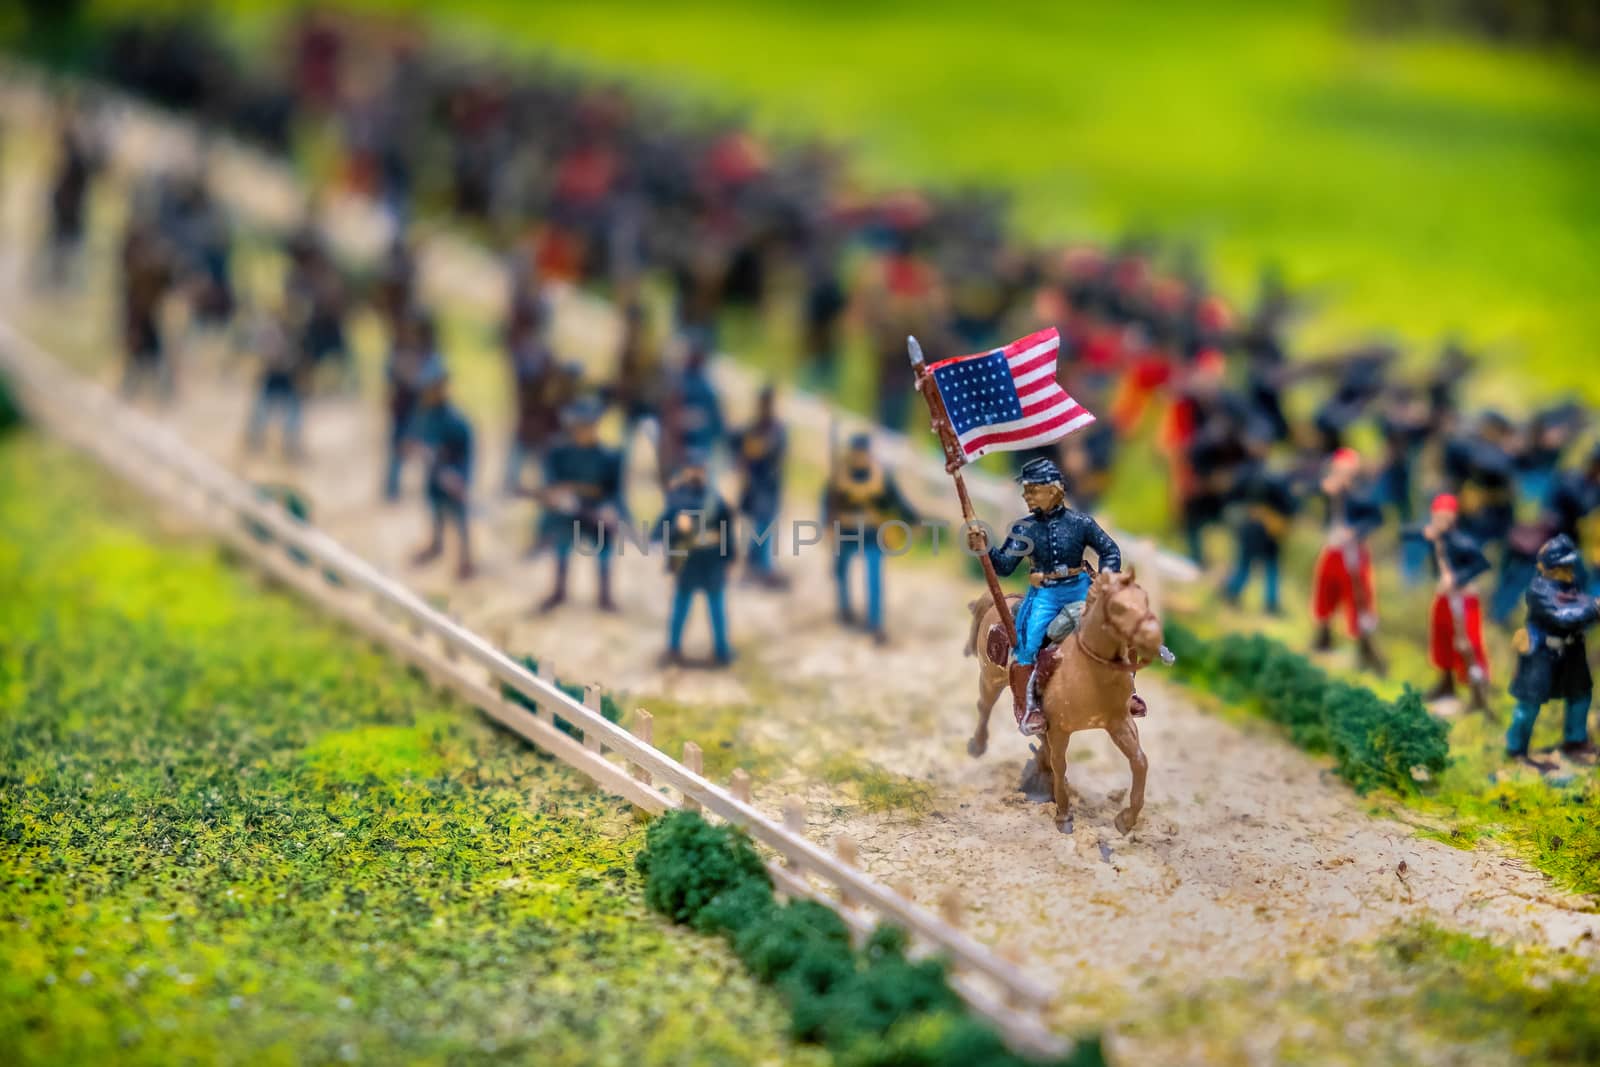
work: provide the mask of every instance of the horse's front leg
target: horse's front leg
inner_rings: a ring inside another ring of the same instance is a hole
[[[979,694],[976,707],[977,713],[976,729],[967,747],[970,756],[976,758],[985,754],[987,747],[990,715],[994,704],[1005,683],[1005,677],[986,667],[980,667]]]
[[[1114,825],[1123,834],[1129,833],[1135,825],[1143,806],[1148,764],[1147,759],[1142,749],[1136,723],[1125,714],[1118,724],[1108,730],[1113,742],[1128,760],[1132,777],[1127,806],[1115,816]]]
[[[1051,728],[1046,732],[1046,746],[1049,756],[1049,773],[1056,806],[1055,820],[1058,830],[1066,835],[1073,832],[1070,793],[1066,779],[1066,755],[1070,737],[1070,731]]]

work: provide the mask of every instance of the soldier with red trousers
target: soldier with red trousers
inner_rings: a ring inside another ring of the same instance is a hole
[[[1330,458],[1321,486],[1328,508],[1328,537],[1316,563],[1311,607],[1316,628],[1315,651],[1328,651],[1333,645],[1331,621],[1335,614],[1343,610],[1348,634],[1357,642],[1359,664],[1382,676],[1388,667],[1375,645],[1377,605],[1371,558],[1366,540],[1382,523],[1382,509],[1372,485],[1362,476],[1360,455],[1351,448],[1339,448]]]
[[[1429,522],[1405,532],[1407,538],[1419,538],[1431,546],[1439,574],[1438,589],[1431,608],[1429,636],[1430,661],[1439,672],[1438,680],[1424,698],[1430,701],[1453,696],[1458,682],[1469,687],[1469,707],[1475,711],[1488,712],[1488,661],[1482,633],[1482,605],[1472,583],[1491,567],[1478,541],[1458,525],[1458,499],[1452,494],[1440,494],[1433,499]]]

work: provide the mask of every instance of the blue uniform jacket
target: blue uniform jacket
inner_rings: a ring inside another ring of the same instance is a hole
[[[575,491],[579,504],[578,511],[566,511],[546,506],[541,515],[540,536],[561,545],[571,543],[576,529],[588,537],[598,537],[602,511],[614,511],[616,519],[627,518],[623,495],[623,466],[620,451],[601,445],[579,445],[569,441],[564,441],[551,449],[545,459],[543,474],[545,486],[564,486]]]
[[[1458,588],[1462,588],[1477,577],[1491,569],[1491,565],[1478,540],[1466,531],[1456,527],[1444,532],[1437,551],[1443,555]],[[1402,530],[1402,537],[1407,540],[1427,542],[1421,525]]]
[[[428,496],[433,502],[460,501],[444,487],[440,476],[447,471],[455,472],[466,486],[470,484],[473,459],[473,433],[470,425],[462,413],[451,404],[445,403],[420,412],[410,434],[430,449],[430,461],[426,483]]]
[[[1005,542],[989,550],[989,557],[997,573],[1003,576],[1011,574],[1024,559],[1030,559],[1033,573],[1049,574],[1082,567],[1085,548],[1091,548],[1097,553],[1099,570],[1120,571],[1120,549],[1091,516],[1062,505],[1043,515],[1031,514],[1015,521]],[[1045,586],[1061,584],[1068,579],[1063,578],[1044,581]]]
[[[668,564],[678,584],[693,589],[718,589],[724,585],[728,569],[736,558],[736,532],[733,513],[719,494],[699,486],[685,485],[671,490],[668,494],[663,514],[652,529],[652,540],[665,543],[670,552],[682,554],[668,555]],[[685,512],[694,513],[695,523],[688,532],[677,530],[677,517]]]
[[[733,441],[736,460],[744,479],[738,505],[743,514],[762,519],[770,518],[777,513],[781,496],[783,467],[787,448],[786,430],[781,423],[774,421],[768,424],[753,423],[736,434]]]
[[[1575,585],[1558,582],[1542,574],[1532,581],[1526,595],[1529,650],[1520,656],[1509,692],[1519,701],[1537,706],[1551,700],[1582,700],[1592,695],[1592,679],[1587,657],[1583,631],[1600,619],[1595,600]]]

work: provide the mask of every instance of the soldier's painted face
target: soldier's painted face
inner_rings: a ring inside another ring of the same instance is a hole
[[[1028,484],[1023,486],[1023,498],[1030,510],[1038,512],[1048,512],[1064,501],[1064,491],[1060,483],[1050,483],[1046,484]]]

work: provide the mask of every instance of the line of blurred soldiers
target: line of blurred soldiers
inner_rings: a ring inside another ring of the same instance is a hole
[[[412,29],[309,15],[293,26],[292,70],[277,73],[214,61],[221,44],[196,31],[179,38],[186,54],[153,61],[168,38],[135,29],[110,53],[112,78],[172,103],[212,101],[205,112],[243,134],[274,143],[263,117],[330,120],[344,137],[344,182],[388,205],[398,235],[375,289],[391,333],[392,454],[385,487],[393,491],[438,338],[415,298],[415,266],[402,223],[415,203],[442,189],[453,213],[500,236],[517,268],[505,337],[514,380],[518,426],[504,485],[517,490],[525,463],[540,462],[590,415],[562,415],[579,393],[595,392],[625,416],[624,453],[642,424],[656,424],[662,484],[730,440],[749,481],[782,482],[764,431],[731,438],[708,369],[726,310],[788,300],[799,312],[804,377],[825,389],[836,383],[852,326],[873,356],[880,423],[904,429],[912,390],[902,339],[915,332],[936,358],[1050,323],[1062,328],[1064,385],[1104,418],[1056,453],[1075,505],[1093,510],[1106,490],[1120,444],[1159,412],[1159,445],[1171,472],[1172,506],[1192,557],[1203,562],[1207,530],[1226,526],[1236,542],[1236,560],[1221,589],[1237,602],[1259,568],[1267,611],[1281,610],[1279,569],[1286,539],[1311,496],[1323,497],[1327,544],[1315,568],[1311,601],[1318,647],[1327,647],[1340,614],[1365,667],[1383,670],[1369,543],[1387,523],[1400,528],[1400,568],[1409,582],[1441,563],[1439,524],[1415,525],[1419,502],[1443,494],[1454,500],[1450,542],[1471,538],[1496,575],[1485,605],[1468,588],[1481,572],[1458,564],[1433,630],[1471,632],[1478,612],[1506,623],[1538,574],[1538,554],[1556,533],[1596,550],[1589,524],[1600,509],[1600,448],[1576,466],[1568,462],[1587,429],[1586,412],[1570,403],[1540,411],[1520,424],[1493,410],[1463,417],[1457,396],[1474,360],[1452,343],[1419,380],[1405,380],[1394,347],[1368,346],[1322,358],[1288,358],[1287,332],[1306,303],[1269,272],[1251,311],[1242,317],[1211,291],[1193,255],[1182,253],[1163,271],[1154,244],[1132,239],[1115,248],[1023,246],[1006,233],[1003,200],[979,194],[862,196],[837,152],[815,144],[771,146],[731,121],[684,123],[651,100],[554,71],[460,64],[426,46]],[[156,310],[175,287],[229,293],[225,226],[216,225],[202,182],[178,182],[130,222],[123,254],[129,385],[150,376],[170,388]],[[341,322],[355,302],[330,255],[309,230],[296,245],[281,318],[298,344],[266,345],[258,423],[281,410],[293,443],[308,366],[349,357]],[[551,281],[608,283],[619,296],[625,329],[613,379],[597,389],[551,354],[540,287]],[[83,133],[66,124],[51,216],[69,257],[97,152]],[[672,288],[674,358],[666,358],[640,294],[657,277]],[[867,629],[882,634],[879,553],[841,550],[839,572],[861,554],[869,580]],[[1470,682],[1455,635],[1434,641],[1441,678]],[[749,517],[772,516],[778,491],[746,486],[738,504]],[[846,492],[829,490],[830,507],[873,520]],[[769,543],[754,544],[752,572],[771,574]],[[249,102],[218,115],[215,100]],[[247,81],[218,93],[216,77]],[[564,596],[563,563],[551,600]]]

